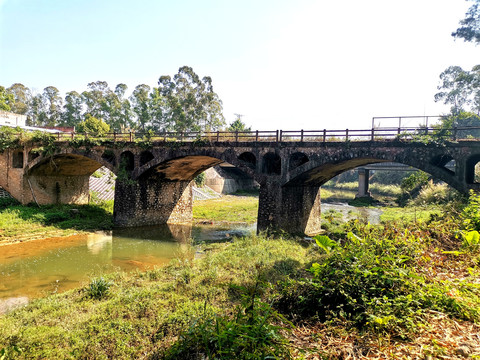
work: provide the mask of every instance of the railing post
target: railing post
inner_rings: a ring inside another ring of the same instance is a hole
[[[279,130],[276,130],[276,142],[278,142],[279,138]]]
[[[216,141],[219,142],[219,131],[217,131],[216,137]]]
[[[259,131],[257,129],[256,132],[256,136],[255,141],[258,142],[259,135]]]
[[[132,142],[133,142],[133,134],[130,130],[129,137],[129,141]]]
[[[326,140],[326,129],[323,129],[323,141],[325,144]]]
[[[455,126],[453,130],[453,140],[456,141],[457,139],[457,127]]]
[[[180,132],[180,141],[183,141],[183,134],[184,136],[183,132],[184,131]]]
[[[350,130],[346,129],[346,136],[344,137],[346,137],[345,141],[348,142],[348,139],[349,131]]]
[[[168,141],[167,140],[167,133],[165,129],[164,130],[164,142]]]
[[[238,130],[236,130],[235,133],[235,142],[238,142]]]
[[[400,135],[401,131],[401,129],[402,128],[398,127],[397,132],[398,135]]]
[[[301,142],[303,142],[304,135],[304,131],[302,128],[301,133]]]
[[[113,141],[116,142],[116,131],[114,131],[113,134]]]
[[[279,133],[279,142],[282,142],[283,132],[283,130],[280,130]]]
[[[371,141],[374,141],[374,128],[372,128],[371,131]]]
[[[75,136],[75,132],[72,132],[71,135],[71,139],[73,140]]]

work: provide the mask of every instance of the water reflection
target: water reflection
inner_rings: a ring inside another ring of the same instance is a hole
[[[240,236],[252,231],[255,226],[233,228],[229,226],[220,227],[181,225],[164,225],[165,226],[119,229],[109,234],[101,233],[39,240],[0,247],[0,313],[4,312],[8,304],[19,302],[23,304],[26,298],[34,298],[80,286],[90,278],[104,273],[118,270],[149,269],[163,265],[175,258],[193,257],[195,252],[191,241],[218,241],[229,239],[234,235]]]

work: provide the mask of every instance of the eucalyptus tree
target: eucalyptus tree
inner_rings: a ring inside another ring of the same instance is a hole
[[[61,121],[61,115],[63,104],[63,100],[58,89],[53,86],[48,86],[43,90],[42,97],[44,98],[44,102],[46,106],[46,121],[42,124],[52,127],[58,125]]]
[[[95,81],[97,82],[92,82],[87,85],[87,90],[81,93],[82,97],[85,107],[85,113],[90,115],[96,118],[105,120],[106,115],[106,97],[109,92],[111,92],[107,82],[103,81]]]
[[[454,32],[452,34],[453,37],[463,39],[464,41],[471,42],[478,44],[480,43],[480,0],[473,0],[472,6],[470,7],[465,15],[465,18],[460,21],[460,27]]]
[[[143,84],[141,84],[136,86],[133,92],[130,97],[132,108],[133,113],[135,114],[136,120],[135,124],[137,129],[144,131],[148,128],[148,126],[151,121],[150,96],[150,86]]]
[[[7,89],[7,93],[12,94],[14,98],[14,104],[15,105],[11,106],[11,111],[18,114],[27,114],[32,98],[32,94],[29,88],[24,85],[20,83],[14,83]]]
[[[451,66],[440,74],[441,84],[437,87],[441,91],[435,95],[435,101],[443,101],[443,103],[451,105],[451,110],[452,114],[458,113],[461,111],[465,110],[466,106],[472,104],[473,99],[478,89],[476,89],[477,81],[475,81],[475,75],[468,71],[463,70],[460,66]]]
[[[223,125],[225,122],[222,112],[222,103],[217,95],[213,90],[211,77],[200,78],[191,67],[183,66],[173,78],[169,76],[161,76],[158,83],[158,89],[159,95],[163,97],[166,105],[163,115],[166,118],[164,122],[173,124],[174,129],[178,131],[214,130]]]
[[[5,87],[1,86],[0,87],[0,110],[7,111],[11,111],[12,104],[13,106],[15,102],[14,96],[10,93],[6,91]]]
[[[66,94],[61,119],[61,125],[66,126],[71,126],[69,127],[77,126],[82,121],[83,117],[82,112],[83,114],[83,102],[82,97],[77,91],[71,91]]]
[[[35,94],[32,98],[31,104],[27,112],[27,124],[34,126],[41,126],[45,125],[48,121],[48,117],[47,112],[48,111],[46,102],[44,97],[40,94]]]

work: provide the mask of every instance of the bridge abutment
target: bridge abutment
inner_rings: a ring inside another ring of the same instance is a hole
[[[23,203],[28,203],[34,201],[40,205],[53,204],[75,204],[80,205],[89,203],[89,175],[65,176],[58,176],[25,176],[24,181],[23,190],[24,196],[22,197]]]
[[[301,234],[314,235],[320,233],[321,218],[320,220],[321,210],[320,186],[288,186],[282,187],[278,182],[267,182],[260,187],[259,207],[257,225],[257,232],[265,231],[269,232],[282,231],[293,234]]]
[[[150,225],[167,224],[180,224],[192,222],[192,188],[191,181],[172,181],[160,180],[153,178],[122,181],[117,180],[115,188],[114,219],[115,226],[120,227],[146,226]]]

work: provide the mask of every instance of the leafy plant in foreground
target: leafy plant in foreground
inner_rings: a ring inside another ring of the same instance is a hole
[[[113,284],[102,277],[101,277],[99,278],[92,279],[87,289],[87,295],[92,298],[97,300],[102,298],[106,296],[108,294],[109,290],[112,285]]]
[[[277,325],[273,325],[272,322],[290,324],[285,318],[271,308],[271,306],[256,299],[255,294],[250,297],[246,297],[242,305],[237,307],[233,317],[216,315],[212,316],[207,315],[194,321],[191,325],[162,357],[164,359],[281,359],[290,359],[291,355],[288,347],[288,343],[281,333],[282,327]]]

